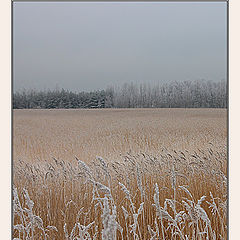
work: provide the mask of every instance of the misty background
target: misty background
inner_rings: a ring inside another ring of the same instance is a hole
[[[126,83],[145,83],[154,85],[174,81],[180,82],[201,79],[215,81],[226,80],[227,54],[227,15],[225,2],[108,2],[13,2],[13,90],[16,91],[32,89],[39,90],[67,89],[71,91],[91,91],[105,89],[110,86],[122,85]]]

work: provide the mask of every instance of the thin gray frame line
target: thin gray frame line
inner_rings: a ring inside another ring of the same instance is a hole
[[[15,2],[32,2],[30,3],[39,2],[66,2],[64,3],[73,2],[86,2],[84,3],[93,2],[102,2],[100,3],[109,2],[124,2],[128,3],[135,2],[144,2],[148,3],[155,2],[163,3],[165,2],[167,3],[172,2],[176,3],[177,2],[181,3],[186,2],[201,2],[208,3],[206,2],[213,3],[220,2],[224,2],[228,3],[230,1],[228,0],[192,0],[168,0],[170,1],[162,0],[164,1],[158,0],[149,0],[151,1],[143,0],[130,0],[132,1],[124,0],[103,0],[87,0],[89,1],[83,0],[68,0],[70,1],[64,0],[10,0],[14,3]]]
[[[229,210],[230,212],[229,203],[229,171],[230,167],[229,162],[229,125],[229,1],[227,1],[226,13],[227,19],[227,57],[227,69],[226,73],[227,83],[227,239],[229,239],[229,231],[230,233],[229,227],[230,229],[229,220],[230,222],[229,215]]]

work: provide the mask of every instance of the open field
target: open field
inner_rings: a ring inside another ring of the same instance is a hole
[[[227,109],[110,109],[82,110],[14,110],[13,117],[13,149],[14,171],[14,223],[15,227],[14,238],[27,239],[33,236],[33,239],[183,239],[227,239],[227,208],[226,204],[227,198]]]
[[[97,156],[112,159],[119,158],[119,155],[131,151],[135,153],[143,152],[158,155],[161,149],[166,148],[169,150],[193,150],[209,148],[209,143],[213,144],[216,148],[226,145],[227,127],[226,129],[226,110],[218,109],[110,109],[102,109],[98,110],[14,110],[13,120],[14,142],[14,160],[20,159],[29,162],[38,162],[44,160],[50,160],[52,156],[67,161],[73,161],[75,156],[86,162],[92,161]]]

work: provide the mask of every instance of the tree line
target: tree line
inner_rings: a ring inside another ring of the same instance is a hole
[[[109,87],[105,90],[88,92],[74,92],[67,90],[56,90],[40,91],[32,90],[17,92],[13,93],[13,109],[31,109],[38,108],[42,109],[63,108],[227,108],[227,85],[226,81],[220,81],[216,82],[203,80],[199,80],[195,81],[174,82],[162,84],[154,84],[156,85],[146,84],[126,83],[118,87]]]

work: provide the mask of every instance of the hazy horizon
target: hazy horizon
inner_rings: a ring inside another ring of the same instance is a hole
[[[220,2],[120,2],[13,2],[13,90],[18,91],[24,89],[34,89],[38,90],[62,88],[72,91],[87,91],[102,90],[109,86],[121,85],[126,82],[141,83],[150,83],[154,84],[172,81],[184,81],[202,79],[217,81],[227,78],[227,26],[226,3]]]
[[[56,83],[55,87],[49,88],[46,87],[42,88],[34,88],[28,87],[30,88],[25,88],[13,89],[13,93],[20,93],[20,94],[24,92],[27,93],[36,92],[34,93],[45,92],[53,92],[58,91],[56,92],[61,92],[62,90],[67,91],[74,93],[79,93],[83,92],[88,93],[92,92],[105,91],[112,90],[117,92],[121,91],[124,87],[131,87],[133,83],[134,88],[139,90],[142,87],[152,88],[157,87],[167,87],[176,86],[176,84],[181,83],[194,83],[196,82],[204,84],[213,83],[218,84],[222,82],[226,83],[228,82],[224,79],[218,80],[217,80],[195,79],[197,80],[176,81],[163,81],[154,83],[150,82],[134,82],[128,81],[130,82],[124,82],[120,84],[114,84],[116,85],[111,84],[104,87],[98,89],[94,89],[86,90],[65,88],[60,86]]]

